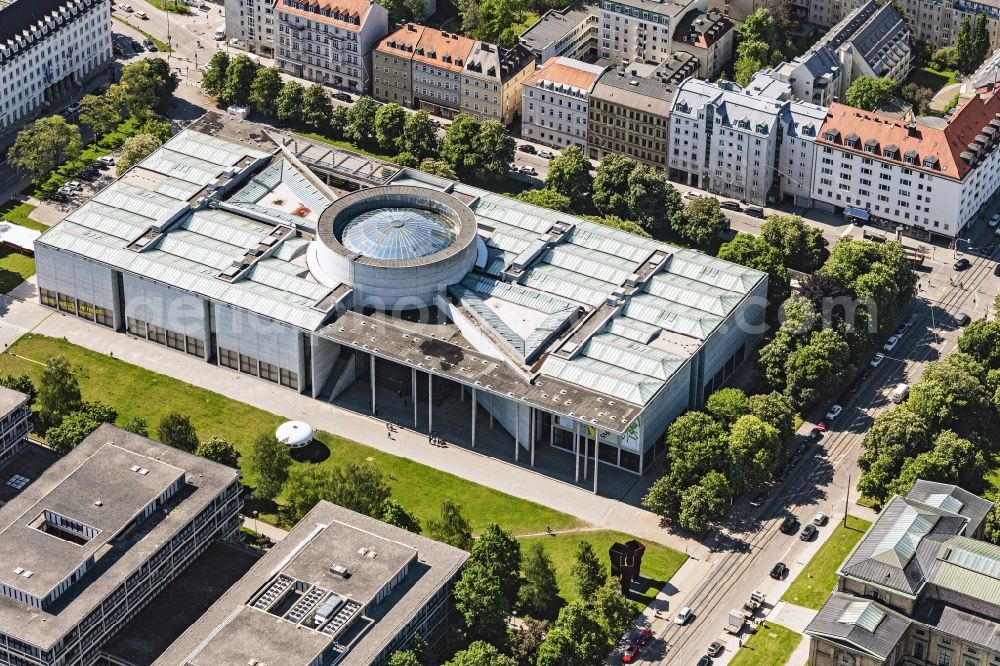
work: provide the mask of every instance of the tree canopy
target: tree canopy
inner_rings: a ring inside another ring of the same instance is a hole
[[[263,433],[255,439],[247,461],[247,467],[256,478],[256,484],[252,490],[253,498],[265,500],[274,500],[280,493],[289,476],[289,470],[292,460],[287,446],[277,440],[273,433]]]
[[[891,100],[896,88],[896,82],[888,77],[881,77],[861,76],[852,82],[845,93],[845,101],[848,105],[868,111],[874,111]]]
[[[44,181],[53,170],[65,161],[74,159],[81,153],[82,143],[79,127],[69,123],[60,115],[53,115],[36,120],[18,133],[8,153],[8,161],[12,166],[29,174],[36,184]]]

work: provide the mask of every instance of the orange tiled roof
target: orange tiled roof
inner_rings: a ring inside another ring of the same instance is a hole
[[[522,85],[536,85],[540,80],[544,80],[571,86],[585,90],[589,90],[598,76],[599,72],[588,71],[562,63],[563,57],[551,58],[543,64],[543,66],[525,79]]]
[[[456,72],[461,72],[475,43],[472,39],[454,33],[443,31],[433,28],[425,28],[420,37],[413,55],[413,62],[420,62]]]
[[[376,51],[389,54],[408,58],[412,57],[421,36],[426,29],[425,26],[411,23],[404,25],[396,31],[383,38],[375,48]]]
[[[908,122],[834,102],[831,106],[817,140],[821,144],[835,145],[842,150],[895,162],[901,165],[960,181],[986,153],[1000,142],[1000,98],[993,92],[984,91],[964,103],[954,113],[949,120],[931,124]],[[866,150],[866,144],[874,150]]]
[[[278,0],[278,7],[279,11],[353,31],[358,31],[365,19],[371,6],[370,0],[303,0],[299,3],[308,6],[309,10],[300,9],[289,5],[287,0]],[[354,18],[358,22],[354,24],[346,20],[335,18],[339,16]],[[327,9],[333,16],[327,16],[320,12]]]

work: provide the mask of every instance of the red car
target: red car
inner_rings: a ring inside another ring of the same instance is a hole
[[[624,651],[621,658],[622,663],[627,664],[633,663],[638,659],[641,649],[637,642],[633,642]]]
[[[652,638],[652,631],[650,627],[645,627],[641,629],[641,630],[635,644],[639,647],[645,646]]]

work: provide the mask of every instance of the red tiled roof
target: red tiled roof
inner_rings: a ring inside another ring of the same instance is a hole
[[[407,24],[381,40],[375,50],[379,52],[405,57],[412,60],[456,72],[461,72],[473,48],[475,41],[460,35],[416,24]]]
[[[371,6],[370,0],[306,0],[302,4],[309,6],[311,10],[305,10],[290,6],[286,0],[278,0],[278,9],[289,14],[353,31],[359,31]],[[356,20],[357,25],[334,17],[338,15],[350,17]],[[326,16],[318,11],[328,10],[334,16]]]
[[[957,109],[948,121],[938,121],[940,126],[905,121],[872,112],[868,112],[835,102],[831,106],[817,140],[821,144],[835,145],[842,150],[868,156],[876,156],[883,160],[897,162],[902,165],[960,181],[973,167],[977,160],[1000,142],[1000,98],[993,92],[983,90]],[[847,146],[845,140],[857,136],[855,147]],[[866,150],[866,144],[875,143],[874,154]],[[886,147],[896,147],[893,155],[886,155]],[[926,158],[936,158],[936,163],[925,166]],[[913,163],[906,162],[907,155],[915,159]]]

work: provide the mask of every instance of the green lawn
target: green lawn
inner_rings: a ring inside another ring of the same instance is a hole
[[[556,568],[560,595],[568,602],[577,598],[570,572],[578,545],[582,541],[588,541],[603,563],[610,547],[616,541],[623,542],[635,537],[612,530],[596,530],[598,531],[578,532],[521,538],[522,545],[525,549],[537,541],[542,543]],[[642,574],[646,582],[646,586],[633,597],[645,605],[649,604],[659,590],[676,572],[687,558],[684,554],[672,550],[658,544],[645,542],[646,549],[642,562]]]
[[[758,628],[756,632],[738,652],[731,662],[731,666],[780,666],[787,663],[789,658],[802,638],[800,634],[777,624],[765,622]]]
[[[915,83],[922,87],[927,87],[936,92],[949,85],[957,82],[957,72],[953,71],[939,71],[929,67],[924,67],[912,71],[907,81]]]
[[[147,0],[150,4],[159,9],[183,15],[189,15],[192,13],[189,7],[180,0]]]
[[[16,251],[5,248],[0,248],[0,293],[8,293],[36,272],[34,259]]]
[[[837,581],[836,571],[870,526],[870,522],[848,515],[846,528],[842,523],[838,523],[833,533],[797,577],[782,597],[784,601],[801,606],[818,610],[822,607],[830,593],[835,589]]]
[[[30,219],[28,216],[36,207],[27,203],[19,203],[16,201],[12,201],[0,208],[0,219],[41,232],[45,231],[49,228],[45,225]]]
[[[161,416],[174,411],[190,416],[202,440],[217,435],[233,441],[244,454],[258,433],[272,431],[285,419],[218,394],[69,343],[61,339],[29,334],[19,340],[0,356],[0,374],[27,373],[37,382],[45,359],[55,354],[68,357],[80,384],[84,399],[101,401],[114,407],[119,413],[120,422],[132,416],[147,418],[152,433]],[[547,525],[559,530],[582,525],[578,519],[535,503],[519,499],[410,460],[390,455],[349,440],[322,432],[317,434],[317,445],[312,450],[322,464],[332,465],[350,460],[375,462],[388,476],[396,498],[424,522],[438,515],[441,500],[450,498],[463,506],[464,513],[477,531],[493,520],[518,534],[544,532]],[[274,522],[276,516],[260,516]]]

